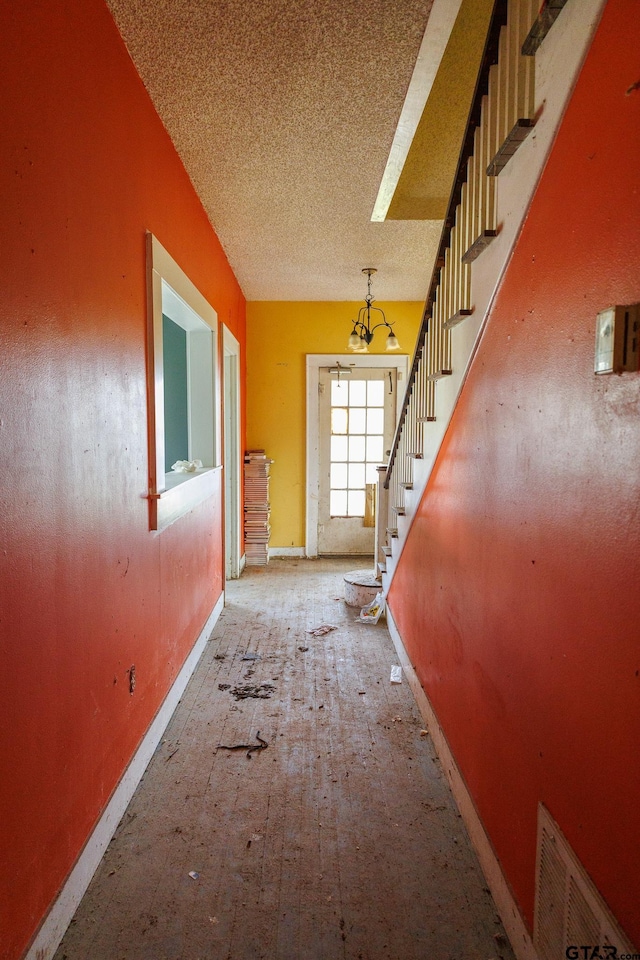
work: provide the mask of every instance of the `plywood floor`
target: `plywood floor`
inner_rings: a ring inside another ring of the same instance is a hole
[[[355,565],[347,560],[273,560],[267,568],[248,568],[240,580],[227,584],[227,605],[187,690],[56,955],[56,960],[367,960],[512,960],[513,956],[429,739],[421,735],[422,723],[407,683],[390,685],[390,667],[397,662],[386,627],[355,624],[356,612],[342,603],[342,575]],[[269,696],[236,700],[232,688],[248,683]],[[246,750],[223,750],[219,745],[258,744],[257,733],[269,746],[247,757]],[[338,628],[316,638],[306,631],[326,623]]]

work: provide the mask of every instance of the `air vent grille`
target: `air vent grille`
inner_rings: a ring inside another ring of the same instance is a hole
[[[542,960],[562,960],[567,956],[566,949],[571,946],[615,946],[620,954],[632,954],[636,952],[615,920],[558,826],[544,806],[539,804],[536,882],[536,899],[534,923],[534,944]]]
[[[563,944],[564,902],[567,877],[567,870],[556,850],[555,838],[547,829],[543,828],[540,846],[537,894],[538,946],[544,958],[560,957]]]

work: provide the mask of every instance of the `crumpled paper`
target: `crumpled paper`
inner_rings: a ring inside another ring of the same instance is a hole
[[[308,630],[307,629],[306,633],[315,637],[323,636],[332,631],[337,629],[337,627],[333,625],[329,624],[323,624]]]
[[[201,460],[197,459],[191,461],[185,460],[178,460],[172,465],[171,470],[178,473],[190,473],[202,468],[203,464]]]

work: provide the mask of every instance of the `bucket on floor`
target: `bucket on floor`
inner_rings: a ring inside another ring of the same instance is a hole
[[[371,569],[353,571],[344,575],[345,591],[345,601],[347,605],[360,609],[368,604],[375,599],[376,594],[382,589],[380,581],[376,580],[374,575]]]

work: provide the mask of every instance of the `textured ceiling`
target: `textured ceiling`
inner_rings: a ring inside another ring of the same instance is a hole
[[[378,300],[424,300],[441,228],[440,220],[370,220],[433,2],[443,5],[453,0],[286,0],[107,0],[137,69],[179,153],[248,300],[361,300],[367,290],[361,267],[377,266],[373,292]]]

